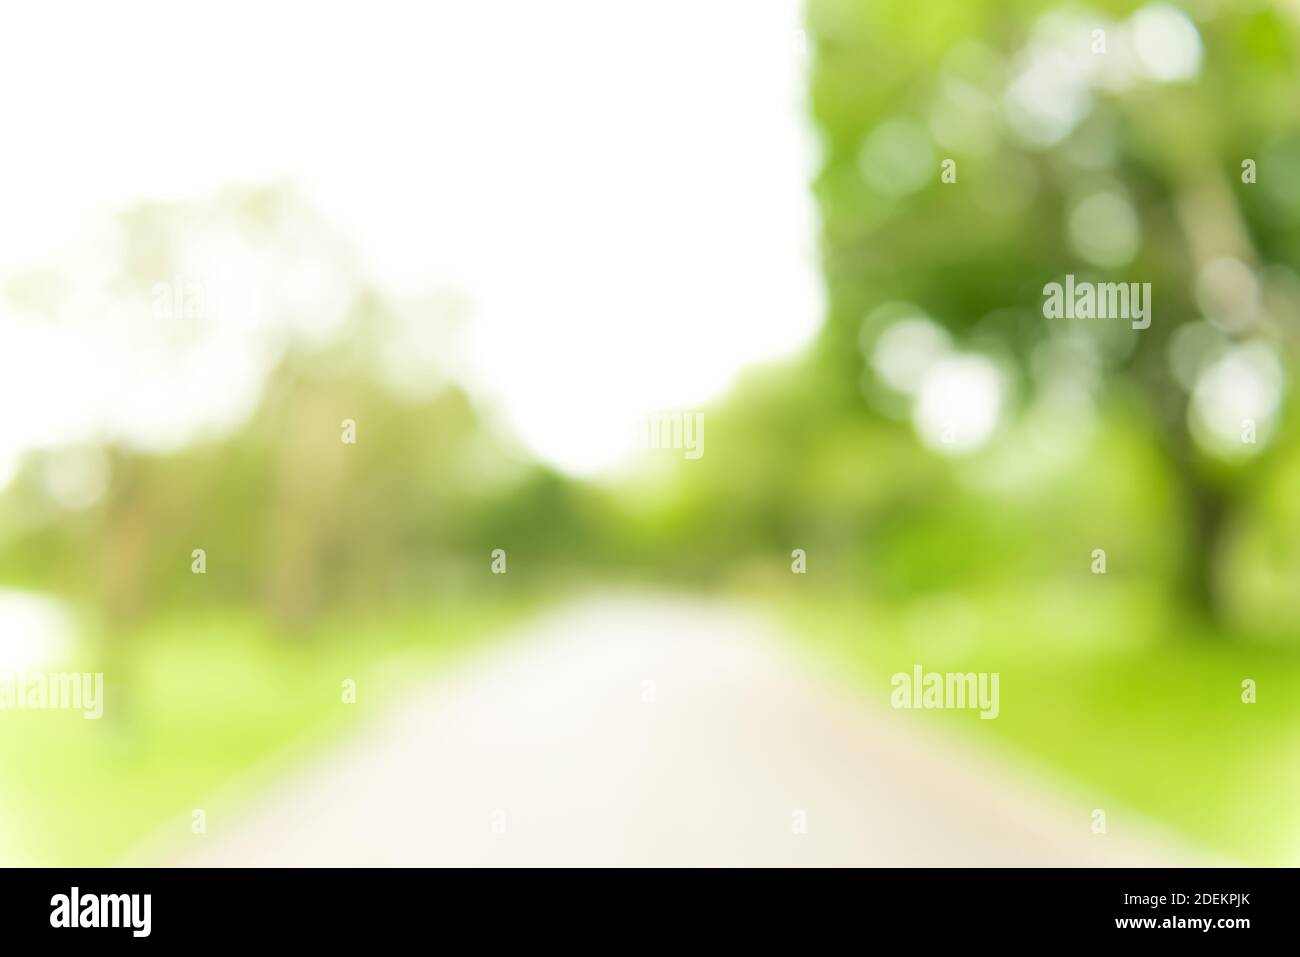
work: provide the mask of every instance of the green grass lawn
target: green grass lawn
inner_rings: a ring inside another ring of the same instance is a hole
[[[129,660],[105,664],[105,715],[98,722],[73,711],[6,711],[0,743],[0,773],[6,785],[0,796],[0,865],[99,866],[112,864],[139,842],[161,832],[189,836],[192,810],[203,807],[211,817],[219,792],[256,768],[287,766],[294,755],[356,730],[416,681],[477,640],[515,620],[527,607],[522,603],[415,610],[378,620],[358,618],[334,621],[314,633],[291,637],[273,634],[262,619],[232,613],[156,621],[130,638]],[[342,703],[342,681],[356,681],[356,704]]]
[[[1112,588],[1091,596],[1048,588],[1003,594],[964,595],[902,608],[886,608],[810,594],[779,601],[776,607],[789,628],[806,639],[808,647],[848,672],[866,694],[888,708],[891,675],[922,663],[926,671],[997,671],[1000,675],[1000,717],[983,721],[970,711],[909,711],[906,717],[960,736],[973,748],[990,735],[1060,772],[1103,808],[1107,797],[1170,828],[1212,853],[1248,864],[1294,866],[1300,859],[1300,655],[1276,645],[1251,645],[1220,635],[1194,633],[1156,612],[1161,603],[1139,589]],[[1242,679],[1257,682],[1257,703],[1242,703]]]

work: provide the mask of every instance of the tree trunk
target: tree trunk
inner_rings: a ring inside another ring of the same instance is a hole
[[[1231,508],[1230,498],[1225,492],[1201,480],[1180,467],[1185,503],[1187,532],[1185,537],[1180,593],[1187,606],[1206,621],[1212,623],[1221,622],[1224,610],[1223,597],[1218,568]]]
[[[1232,490],[1207,474],[1187,426],[1186,396],[1163,372],[1159,375],[1148,377],[1146,383],[1148,400],[1155,415],[1160,442],[1173,473],[1181,500],[1178,513],[1182,526],[1180,565],[1173,594],[1184,607],[1207,624],[1216,625],[1223,621],[1224,598],[1218,573],[1223,545],[1234,505]],[[1157,355],[1164,353],[1164,342],[1158,342]]]

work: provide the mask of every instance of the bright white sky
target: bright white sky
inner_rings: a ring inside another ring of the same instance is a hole
[[[569,471],[592,472],[624,454],[639,417],[651,411],[691,409],[724,391],[740,367],[795,350],[813,334],[822,311],[809,183],[815,149],[804,113],[804,69],[798,0],[444,0],[433,3],[302,4],[236,3],[10,4],[0,14],[0,224],[0,276],[48,260],[92,231],[108,214],[142,198],[197,198],[229,182],[292,181],[357,244],[369,273],[399,296],[454,285],[471,303],[474,338],[464,374],[535,452]],[[42,422],[42,382],[61,380],[65,408],[103,405],[92,384],[59,376],[59,356],[16,334],[0,338],[0,372],[25,369],[0,396],[29,418],[20,438],[0,438],[0,475],[24,444],[51,444],[67,421]]]

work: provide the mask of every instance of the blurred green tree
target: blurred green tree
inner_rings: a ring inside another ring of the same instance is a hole
[[[955,350],[990,356],[1009,377],[1011,394],[1027,407],[1060,385],[1062,364],[1092,399],[1146,424],[1180,490],[1184,518],[1180,591],[1189,605],[1212,617],[1222,605],[1216,569],[1236,507],[1266,465],[1288,412],[1281,400],[1300,321],[1300,200],[1289,179],[1300,157],[1297,17],[1293,6],[1265,3],[1218,9],[1113,2],[1065,7],[1051,2],[944,0],[919,5],[858,0],[811,0],[809,20],[817,41],[812,100],[825,155],[818,183],[831,314],[816,360],[846,410],[898,401],[878,368],[880,336],[900,318],[922,317],[949,337]],[[1124,321],[1045,319],[1043,289],[1071,274],[1084,283],[1150,282],[1153,306],[1150,328],[1137,330]]]

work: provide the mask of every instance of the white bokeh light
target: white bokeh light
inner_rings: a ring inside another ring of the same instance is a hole
[[[0,676],[48,667],[61,659],[72,646],[74,626],[71,616],[60,602],[43,594],[11,589],[0,589]]]
[[[42,486],[48,497],[62,508],[75,511],[88,508],[100,502],[108,489],[111,476],[111,465],[107,454],[100,448],[91,447],[80,449],[68,449],[52,455],[45,463],[40,478]]]
[[[1251,455],[1266,446],[1274,433],[1285,384],[1281,363],[1273,347],[1263,342],[1251,342],[1228,351],[1202,371],[1193,392],[1189,412],[1192,432],[1199,444],[1208,451],[1226,458]],[[1254,441],[1247,440],[1253,432]]]
[[[951,351],[951,340],[946,331],[927,318],[913,317],[894,322],[884,330],[876,341],[871,357],[872,369],[883,381],[896,390],[908,394],[916,394],[921,388],[928,370]]]
[[[935,162],[932,142],[926,130],[920,123],[905,117],[896,117],[882,123],[871,131],[864,141],[859,157],[859,165],[865,180],[878,192],[887,196],[899,196],[915,192],[933,179]]]
[[[972,452],[987,443],[994,433],[1001,419],[1005,388],[1004,376],[991,360],[977,354],[966,354],[942,359],[929,368],[922,383],[913,412],[913,423],[919,438],[930,449],[944,454],[957,455]]]
[[[1018,73],[1005,92],[1003,104],[1009,126],[1027,143],[1037,146],[1052,146],[1067,137],[1092,108],[1092,98],[1086,73],[1080,69],[1076,59],[1065,51],[1033,41],[1020,58]]]
[[[1172,82],[1190,79],[1199,72],[1202,56],[1202,45],[1199,33],[1187,15],[1177,8],[1166,4],[1153,4],[1141,8],[1128,21],[1133,50],[1143,70],[1153,79],[1164,82]]]
[[[1068,230],[1071,247],[1091,264],[1104,268],[1114,268],[1131,262],[1140,247],[1140,226],[1132,204],[1119,191],[1106,189],[1091,193],[1074,205],[1069,214]]]

